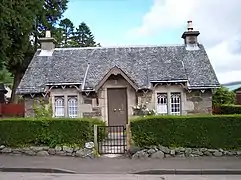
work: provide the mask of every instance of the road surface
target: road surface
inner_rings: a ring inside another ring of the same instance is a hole
[[[184,159],[180,158],[162,159],[158,159],[154,160],[150,159],[137,160],[124,158],[118,158],[120,159],[112,158],[107,158],[89,159],[69,157],[47,156],[49,157],[25,156],[10,156],[0,155],[0,167],[9,168],[45,168],[64,169],[78,173],[94,173],[103,174],[107,173],[116,174],[126,174],[149,170],[154,169],[236,169],[241,170],[241,158],[230,157],[210,158],[212,157],[200,158],[190,158]]]
[[[76,174],[72,175],[62,174],[48,174],[28,173],[0,173],[0,179],[3,180],[81,180],[132,180],[240,180],[241,176],[194,176],[188,175],[188,176],[180,175],[174,176],[176,175],[159,175],[155,176],[143,175],[134,175],[114,174],[109,175],[107,174]]]

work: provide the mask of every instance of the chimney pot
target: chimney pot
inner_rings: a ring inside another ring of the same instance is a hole
[[[50,38],[51,36],[51,31],[47,30],[45,34],[45,37]]]
[[[191,20],[190,20],[188,21],[187,22],[187,30],[189,31],[193,31],[193,25]]]

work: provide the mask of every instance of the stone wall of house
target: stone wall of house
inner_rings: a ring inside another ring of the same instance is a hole
[[[212,113],[212,94],[211,90],[202,91],[200,90],[195,90],[189,91],[185,90],[182,86],[178,85],[159,85],[154,88],[153,87],[153,91],[145,92],[145,91],[137,93],[138,101],[138,105],[145,104],[146,104],[148,109],[152,109],[156,110],[157,106],[157,93],[167,93],[168,99],[170,103],[170,94],[174,92],[179,92],[181,95],[181,107],[182,111],[181,113],[182,115],[191,114],[208,114]],[[171,108],[169,103],[169,109]]]
[[[35,117],[35,112],[34,107],[38,107],[40,102],[42,102],[46,104],[50,103],[49,102],[49,98],[48,97],[44,98],[43,96],[38,95],[37,97],[37,95],[33,97],[29,96],[25,96],[24,98],[25,108],[25,117]]]
[[[190,92],[186,92],[186,113],[189,114],[211,114],[212,112],[212,94],[211,90],[207,90],[203,92],[202,92],[199,90],[193,90]]]
[[[56,89],[52,89],[50,94],[52,101],[53,113],[54,111],[54,97],[57,96],[61,96],[65,97],[65,107],[68,107],[68,96],[75,96],[77,97],[78,105],[78,117],[98,117],[98,118],[102,116],[101,109],[98,107],[96,97],[95,98],[94,94],[87,94],[80,92],[75,88],[64,88],[66,89],[58,88],[54,88]],[[68,112],[67,108],[65,108],[65,113],[67,117]]]
[[[80,108],[82,112],[82,116],[85,117],[100,118],[102,115],[101,109],[98,105],[97,102],[97,98],[95,96],[91,95],[87,96],[82,94],[83,102],[80,106]]]

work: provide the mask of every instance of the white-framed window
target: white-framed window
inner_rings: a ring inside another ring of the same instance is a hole
[[[55,113],[55,117],[64,117],[65,113],[64,112],[65,108],[64,107],[64,96],[57,96],[55,97],[54,98],[54,103]]]
[[[168,106],[167,93],[157,93],[157,113],[160,114],[168,114]]]
[[[181,93],[171,93],[171,114],[174,115],[180,115],[181,113]]]
[[[78,112],[77,108],[78,110],[78,105],[77,96],[70,96],[72,97],[68,97],[68,116],[72,118],[76,118],[78,116]]]

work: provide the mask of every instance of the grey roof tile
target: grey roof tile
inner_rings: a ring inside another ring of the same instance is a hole
[[[121,69],[138,87],[142,88],[149,87],[150,81],[169,80],[189,80],[190,86],[218,86],[219,84],[217,78],[203,46],[199,45],[200,50],[187,51],[184,45],[179,45],[177,46],[158,46],[138,47],[98,48],[56,48],[54,51],[52,56],[42,57],[44,56],[38,56],[40,50],[37,51],[18,87],[18,93],[43,92],[46,84],[51,83],[83,83],[86,70],[89,62],[89,67],[85,83],[85,88],[91,87],[94,88],[103,77],[115,66]]]

